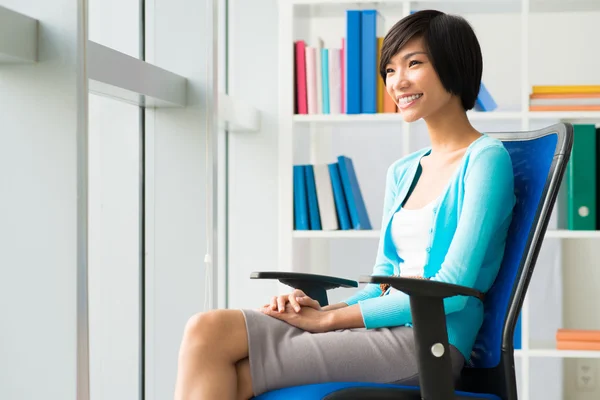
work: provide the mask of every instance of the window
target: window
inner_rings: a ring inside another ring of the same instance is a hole
[[[143,161],[141,152],[143,141],[143,108],[110,97],[89,93],[88,137],[89,159],[89,312],[90,396],[91,400],[110,399],[142,399],[143,339],[143,310],[142,215]],[[101,0],[89,0],[89,40],[136,58],[140,57],[140,43],[142,38],[140,30],[142,8],[139,1]]]

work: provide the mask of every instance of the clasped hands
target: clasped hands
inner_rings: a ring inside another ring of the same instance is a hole
[[[329,330],[329,323],[328,312],[323,309],[318,302],[307,295],[301,290],[296,289],[288,295],[274,296],[269,304],[266,304],[258,310],[270,316],[286,322],[301,329],[315,333],[324,332]]]

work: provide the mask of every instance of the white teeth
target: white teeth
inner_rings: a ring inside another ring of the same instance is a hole
[[[418,95],[414,95],[403,97],[399,99],[399,103],[406,104],[419,98],[423,95],[421,94],[416,94]]]

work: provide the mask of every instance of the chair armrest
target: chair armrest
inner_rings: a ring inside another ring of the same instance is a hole
[[[484,294],[472,288],[441,282],[415,278],[408,278],[384,276],[361,276],[359,282],[364,283],[389,284],[396,289],[409,295],[412,321],[415,340],[421,392],[421,397],[425,399],[439,399],[448,400],[456,398],[450,357],[444,301],[445,298],[459,295],[472,296],[484,301]]]
[[[293,288],[301,290],[314,300],[317,300],[322,307],[327,306],[328,302],[326,291],[334,288],[343,287],[347,288],[358,287],[358,282],[352,280],[329,276],[313,274],[291,272],[269,271],[264,271],[260,272],[251,272],[250,279],[276,279],[285,284]]]
[[[458,295],[471,296],[477,298],[482,301],[484,300],[484,294],[475,289],[463,286],[441,282],[415,278],[408,278],[385,276],[361,276],[359,282],[364,283],[389,284],[393,287],[411,296],[418,296],[438,298],[442,298],[452,297]]]

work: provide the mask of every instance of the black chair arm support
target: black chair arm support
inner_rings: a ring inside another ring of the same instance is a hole
[[[296,289],[300,289],[310,297],[318,302],[323,307],[328,305],[328,299],[326,291],[334,288],[343,287],[347,288],[358,287],[358,282],[352,280],[341,278],[322,275],[290,272],[270,271],[254,272],[250,275],[250,279],[277,279],[282,283]]]
[[[359,282],[364,283],[387,284],[409,295],[413,328],[417,353],[421,394],[423,399],[438,400],[446,400],[455,399],[455,387],[452,372],[445,313],[443,302],[445,298],[459,295],[475,297],[483,301],[485,295],[474,289],[457,285],[423,279],[382,276],[361,276]]]

